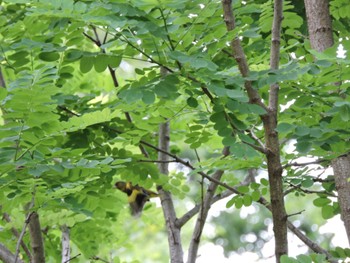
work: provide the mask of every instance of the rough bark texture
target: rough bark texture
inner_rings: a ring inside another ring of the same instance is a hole
[[[270,86],[269,103],[268,111],[267,115],[263,117],[263,121],[265,132],[265,139],[267,151],[266,157],[267,157],[268,174],[269,178],[271,205],[271,209],[273,220],[273,226],[275,241],[275,250],[276,262],[280,262],[280,257],[285,254],[288,254],[287,223],[287,215],[284,202],[284,197],[281,160],[280,155],[280,145],[277,130],[276,132],[278,113],[278,99],[279,87],[278,83],[275,83]],[[275,70],[279,69],[280,47],[281,24],[283,19],[283,0],[274,0],[274,17],[273,21],[272,34],[270,62],[270,69]]]
[[[311,47],[318,51],[322,51],[332,46],[334,42],[333,39],[332,26],[331,19],[329,11],[329,0],[304,0],[308,25],[308,29]]]
[[[250,81],[245,81],[245,87],[251,103],[262,106],[267,112],[262,118],[265,132],[266,154],[268,169],[271,200],[271,210],[273,219],[275,242],[275,251],[276,261],[279,262],[281,256],[288,253],[287,226],[287,216],[284,203],[283,185],[282,176],[282,168],[280,158],[280,149],[278,135],[276,131],[277,121],[279,84],[275,84],[271,85],[270,90],[268,107],[263,103],[257,90],[253,88]],[[283,0],[274,0],[274,16],[272,34],[270,65],[272,70],[278,69],[279,61],[280,38],[281,24],[283,17]],[[235,37],[231,42],[232,52],[242,76],[245,77],[249,75],[249,68],[245,54],[240,42],[239,38]],[[224,15],[224,19],[228,31],[235,29],[235,19],[232,10],[232,0],[222,0]]]
[[[168,192],[163,190],[159,185],[157,188],[160,195],[161,202],[167,230],[170,258],[170,263],[183,263],[183,252],[181,240],[180,229],[176,223],[176,215],[172,200],[171,194]],[[170,131],[169,122],[164,122],[166,123],[161,124],[159,130],[159,148],[165,152],[169,152],[169,137]],[[159,152],[158,156],[158,160],[160,161],[158,166],[160,173],[168,174],[168,155],[164,154],[163,152]]]
[[[350,182],[348,181],[350,178],[350,154],[340,157],[332,161],[333,170],[334,170],[336,188],[338,192],[338,199],[341,210],[341,217],[344,223],[349,243],[350,245]]]
[[[304,0],[305,4],[311,48],[321,52],[330,47],[334,44],[332,25],[329,8],[329,0]],[[336,185],[338,193],[338,199],[341,211],[341,217],[344,223],[348,239],[350,244],[350,185],[348,181],[349,177],[350,160],[348,156],[343,156],[333,160],[332,163]],[[338,86],[338,83],[334,84]]]
[[[40,225],[39,216],[36,212],[33,212],[30,218],[29,226],[28,224],[30,234],[31,244],[33,255],[33,263],[45,263],[44,245],[43,242]]]

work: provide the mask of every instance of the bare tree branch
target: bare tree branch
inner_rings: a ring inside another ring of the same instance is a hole
[[[330,253],[326,250],[322,248],[315,242],[310,239],[289,221],[287,219],[287,225],[288,229],[292,232],[306,245],[312,250],[316,253],[322,254],[326,256],[326,257],[330,262],[334,263],[338,262],[338,261],[334,259]]]
[[[230,196],[234,194],[242,194],[236,189],[240,186],[244,185],[248,185],[255,180],[252,178],[250,174],[249,174],[244,181],[237,186],[236,186],[232,188],[236,191],[228,190],[226,190],[226,191],[214,196],[212,199],[211,205],[212,205],[218,201]],[[201,205],[202,204],[196,204],[192,209],[187,212],[180,218],[179,217],[176,223],[179,227],[181,227],[185,224],[195,215],[199,212]]]
[[[301,184],[295,185],[291,183],[288,184],[292,187],[291,188],[284,191],[284,195],[286,195],[296,190],[297,189],[302,192],[308,194],[321,194],[330,196],[334,197],[338,197],[336,195],[330,192],[324,191],[309,190],[307,189],[302,188]]]
[[[318,164],[329,161],[330,160],[324,159],[321,159],[317,160],[308,162],[300,163],[296,162],[292,162],[284,165],[283,168],[285,168],[293,166],[305,166],[313,164]]]
[[[188,253],[188,258],[187,263],[194,263],[196,260],[200,241],[205,222],[208,215],[209,210],[217,187],[220,180],[224,172],[223,170],[217,170],[211,178],[214,179],[210,183],[208,187],[207,192],[201,205],[197,220],[195,226],[192,236]],[[228,147],[223,148],[223,155],[226,156],[230,153]]]
[[[101,47],[105,42],[106,41],[107,33],[106,34],[104,38],[103,42],[100,41],[98,33],[96,27],[93,26],[92,28],[95,35],[95,38],[91,37],[91,36],[84,32],[83,31],[84,36],[88,38],[91,41],[98,47],[101,49],[102,53],[106,53],[106,51],[105,49]],[[118,82],[116,74],[115,69],[108,65],[108,68],[113,81],[113,83],[116,88],[119,87],[119,82]]]
[[[16,236],[19,241],[20,239],[20,244],[27,256],[28,256],[30,262],[32,260],[32,256],[30,251],[26,244],[23,242],[23,238],[20,238],[20,234],[16,228],[12,227],[11,229],[12,233]],[[11,222],[10,216],[6,213],[3,214],[3,219],[8,222]]]
[[[70,258],[64,262],[62,263],[67,263],[74,259],[75,259],[80,256],[82,255],[80,253]]]
[[[11,263],[15,262],[20,263],[24,263],[24,261],[20,259],[16,259],[15,255],[9,250],[8,250],[6,246],[1,243],[0,244],[0,260],[4,263]]]
[[[325,255],[329,261],[333,263],[337,262],[332,256],[329,252],[322,248],[316,243],[311,240],[288,220],[287,221],[287,226],[289,230],[293,233],[306,245],[312,250],[317,253]],[[272,210],[271,206],[268,201],[265,198],[261,197],[260,198],[257,202],[261,204],[271,211]]]
[[[94,256],[91,258],[92,260],[101,261],[106,263],[110,263],[110,262],[106,260],[101,258],[102,257],[96,256]]]
[[[247,77],[249,74],[249,68],[246,56],[243,49],[240,41],[238,37],[235,37],[231,42],[231,48],[233,52],[233,56],[237,63],[239,69],[243,77]],[[235,27],[235,20],[232,9],[232,0],[222,0],[222,3],[224,15],[224,22],[226,23],[226,27],[228,31],[232,31]],[[246,80],[244,85],[251,103],[257,104],[263,108],[267,111],[267,107],[262,101],[257,89],[254,88],[251,81]]]
[[[20,235],[19,235],[16,247],[15,258],[14,263],[16,263],[17,262],[20,249],[20,246],[22,241],[27,227],[30,222],[32,216],[34,212],[30,212],[28,213],[21,231]],[[31,202],[26,205],[26,210],[30,211],[30,209],[32,209],[34,205],[34,201],[35,189],[33,191],[32,198]]]

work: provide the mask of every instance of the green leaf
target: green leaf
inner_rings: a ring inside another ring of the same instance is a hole
[[[314,182],[311,177],[308,177],[301,182],[302,187],[308,188],[312,186],[313,186]]]
[[[327,198],[323,197],[318,197],[320,198],[315,199],[313,202],[314,205],[318,207],[322,207],[332,202],[331,201],[331,200]]]
[[[260,191],[256,190],[251,193],[252,200],[256,202],[257,201],[260,199]]]
[[[309,134],[310,132],[310,128],[305,126],[299,126],[297,127],[296,128],[296,135],[300,136],[304,136]]]
[[[235,201],[236,197],[232,198],[226,203],[226,208],[229,208],[233,206],[234,203],[235,205]]]
[[[279,123],[276,129],[279,133],[288,133],[294,130],[295,126],[289,123]]]
[[[248,102],[248,99],[245,93],[241,90],[225,89],[226,91],[226,95],[230,98],[234,99],[241,102]],[[253,105],[251,109],[256,110],[256,107],[255,109]],[[250,104],[249,108],[251,106]]]
[[[312,143],[309,141],[298,141],[296,145],[296,150],[300,153],[308,153],[310,150],[312,146]]]
[[[247,194],[243,196],[243,202],[244,206],[248,207],[249,206],[251,205],[253,200],[251,196],[248,194]]]
[[[198,106],[198,102],[195,98],[191,97],[190,96],[187,100],[187,105],[193,108],[197,108]]]
[[[268,186],[269,184],[268,180],[264,178],[261,178],[260,181],[261,184],[265,186]]]
[[[3,86],[2,89],[0,86],[0,101],[5,99],[7,95],[8,94],[7,89],[6,90]]]
[[[312,258],[310,256],[304,255],[298,255],[297,258],[298,262],[301,263],[312,263]]]
[[[346,105],[341,106],[339,111],[341,119],[345,122],[349,121],[350,119],[350,105],[346,104]]]
[[[239,209],[243,206],[243,199],[241,197],[237,197],[235,200],[235,206],[238,210]]]
[[[334,212],[333,206],[328,205],[324,205],[324,207],[323,205],[321,210],[322,214],[322,217],[325,219],[329,219],[333,217],[335,215]]]
[[[139,75],[144,75],[145,73],[142,69],[138,68],[135,68],[135,73]]]
[[[287,256],[288,255],[282,255],[280,259],[281,263],[299,263],[298,260],[295,259]]]
[[[142,93],[142,101],[146,104],[150,105],[154,103],[155,99],[155,94],[152,92],[148,90],[143,90]]]
[[[57,61],[60,57],[59,53],[55,52],[43,52],[39,54],[39,58],[44,61],[50,62]]]
[[[120,56],[109,55],[107,58],[108,65],[113,68],[115,68],[119,67],[120,64],[122,60],[122,57]],[[135,71],[136,73],[136,68]]]
[[[253,114],[262,115],[266,114],[266,110],[260,106],[255,104],[247,104],[249,111]]]
[[[248,193],[249,191],[249,186],[244,186],[246,185],[242,186],[238,186],[237,189],[240,193]]]
[[[80,71],[83,73],[88,73],[92,68],[94,64],[94,57],[90,56],[85,56],[81,58],[80,63]]]
[[[109,63],[109,57],[105,54],[99,54],[99,55],[95,57],[94,62],[94,67],[96,71],[96,72],[100,73],[106,70],[107,67]]]
[[[257,28],[255,29],[249,29],[245,31],[242,32],[242,36],[244,37],[251,38],[257,38],[261,36],[255,31],[259,30]]]

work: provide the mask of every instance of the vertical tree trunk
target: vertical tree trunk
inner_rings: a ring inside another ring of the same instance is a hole
[[[312,48],[320,52],[332,46],[334,42],[333,40],[333,36],[331,19],[329,11],[329,0],[304,0],[306,12],[310,42]]]
[[[338,201],[340,206],[341,212],[341,217],[344,223],[349,243],[350,245],[350,181],[349,183],[350,175],[350,155],[348,155],[339,157],[333,160],[332,164],[334,172],[336,188],[338,192]]]
[[[270,194],[273,222],[273,228],[275,240],[275,250],[276,262],[279,262],[282,255],[288,254],[287,223],[287,215],[285,207],[282,175],[283,169],[281,164],[280,151],[280,145],[277,131],[276,131],[278,119],[278,108],[279,104],[278,100],[279,88],[279,83],[273,83],[270,87],[268,113],[263,119],[267,152],[266,156],[267,158],[268,174],[269,178]],[[272,28],[270,62],[270,69],[275,70],[279,69],[280,51],[281,25],[283,18],[283,0],[274,0],[274,16]]]
[[[30,217],[30,221],[28,225],[30,233],[31,244],[33,255],[33,263],[45,263],[44,245],[43,242],[40,225],[39,216],[36,212],[33,212],[32,216]]]
[[[61,240],[62,247],[61,256],[62,254],[61,262],[64,263],[69,262],[70,258],[70,232],[68,227],[66,226],[68,225],[62,225],[61,228],[62,233]]]
[[[329,9],[329,0],[304,0],[305,4],[308,25],[308,29],[311,47],[317,51],[321,52],[330,47],[334,44],[331,19]],[[348,181],[349,177],[350,160],[350,156],[343,156],[333,160],[332,163],[338,196],[341,212],[341,217],[344,222],[349,242],[350,244],[350,185]]]
[[[176,223],[177,218],[171,195],[169,192],[164,190],[161,186],[156,186],[159,193],[166,225],[168,240],[170,259],[170,263],[183,263],[183,252],[181,238],[181,229]],[[170,125],[169,120],[159,125],[159,137],[158,146],[162,151],[158,151],[158,155],[159,165],[158,163],[159,172],[163,174],[168,175],[168,155],[163,152],[169,152],[170,134]],[[168,73],[165,68],[161,67],[161,75],[164,77]]]
[[[176,219],[177,219],[174,208],[171,195],[169,192],[163,190],[159,185],[157,188],[159,192],[164,216],[166,224],[170,257],[170,263],[183,263],[183,253],[181,240],[180,229],[176,224]],[[169,122],[164,122],[166,123],[161,124],[159,130],[159,148],[164,151],[169,152],[169,137],[170,131]],[[164,174],[168,174],[168,156],[160,151],[158,155],[159,165],[159,171]]]
[[[269,103],[268,107],[263,103],[258,92],[252,86],[251,81],[246,81],[245,86],[250,102],[258,105],[266,109],[267,113],[262,117],[265,133],[265,140],[266,146],[265,152],[267,160],[269,178],[271,205],[271,209],[273,221],[273,226],[275,241],[275,250],[276,262],[280,262],[280,257],[288,252],[287,227],[287,216],[284,203],[282,172],[283,171],[280,158],[280,148],[278,134],[276,130],[278,113],[278,100],[279,86],[277,82],[270,86]],[[283,17],[283,0],[274,0],[274,15],[272,31],[270,66],[272,70],[278,69],[279,61],[281,24]],[[231,42],[232,53],[237,63],[242,76],[245,77],[249,75],[249,68],[247,60],[240,42],[239,38],[235,37]],[[232,10],[232,0],[222,0],[224,15],[224,19],[228,31],[235,29],[235,19]]]

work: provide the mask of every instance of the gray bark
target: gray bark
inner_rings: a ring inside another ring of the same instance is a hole
[[[311,47],[317,51],[321,52],[330,47],[333,46],[334,42],[332,28],[332,23],[329,8],[329,0],[304,0],[305,4],[308,26]],[[344,223],[349,243],[350,243],[350,185],[348,181],[349,177],[350,160],[348,156],[342,156],[337,158],[332,161],[336,186],[338,193],[338,201],[340,205],[341,217]],[[337,86],[339,83],[335,83]]]
[[[349,243],[350,245],[350,181],[349,183],[350,175],[350,155],[348,155],[339,157],[333,160],[332,163],[334,173],[336,188],[338,192],[338,201],[340,206],[341,212],[341,217],[344,223]]]

